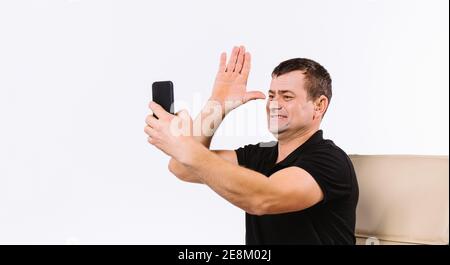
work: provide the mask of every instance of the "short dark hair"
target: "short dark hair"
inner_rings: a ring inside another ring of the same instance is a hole
[[[323,66],[316,62],[310,59],[302,58],[294,58],[282,62],[276,67],[274,69],[272,73],[272,77],[277,77],[290,72],[298,70],[302,71],[305,76],[307,83],[305,88],[309,99],[314,100],[318,98],[322,95],[328,98],[328,102],[330,102],[332,95],[332,81],[330,76],[327,70]]]

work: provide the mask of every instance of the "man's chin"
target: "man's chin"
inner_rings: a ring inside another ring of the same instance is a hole
[[[282,126],[276,125],[271,125],[269,124],[268,128],[271,133],[276,137],[280,134],[281,134],[287,130],[287,126],[286,125]]]

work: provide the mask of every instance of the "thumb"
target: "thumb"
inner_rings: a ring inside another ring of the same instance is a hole
[[[174,115],[181,117],[184,117],[189,116],[189,112],[185,109],[183,109],[179,111]]]
[[[191,118],[191,116],[190,116],[188,111],[185,109],[183,109],[179,111],[176,114],[176,116],[180,118],[182,120],[188,122],[190,122]]]
[[[180,118],[177,123],[179,123],[177,125],[180,130],[180,134],[184,136],[192,136],[192,131],[191,133],[192,127],[192,120],[190,116],[188,111],[185,109],[181,110],[176,113],[176,116]],[[179,126],[181,122],[181,129]]]
[[[169,115],[169,113],[161,106],[155,102],[153,101],[152,100],[149,104],[149,107],[153,113],[158,119],[161,118],[167,118]]]
[[[244,102],[242,103],[245,103],[251,100],[260,99],[264,99],[266,98],[265,94],[259,91],[248,91],[250,92],[246,92],[246,94],[244,96]]]

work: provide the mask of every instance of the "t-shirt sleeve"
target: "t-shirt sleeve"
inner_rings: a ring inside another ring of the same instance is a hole
[[[255,157],[258,147],[258,144],[249,144],[235,150],[237,156],[238,164],[242,166],[248,167],[251,163],[251,158]]]
[[[296,161],[294,166],[298,166],[306,171],[316,180],[324,195],[323,202],[331,201],[349,196],[352,191],[352,186],[351,169],[349,165],[348,158],[346,154],[342,152],[338,152],[334,151],[332,152],[325,150],[316,150],[310,155],[304,158],[302,158]]]

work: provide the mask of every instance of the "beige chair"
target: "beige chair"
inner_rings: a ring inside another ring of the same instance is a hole
[[[448,156],[385,155],[350,155],[358,178],[360,193],[357,211],[356,230],[357,244],[449,244],[449,163]]]

